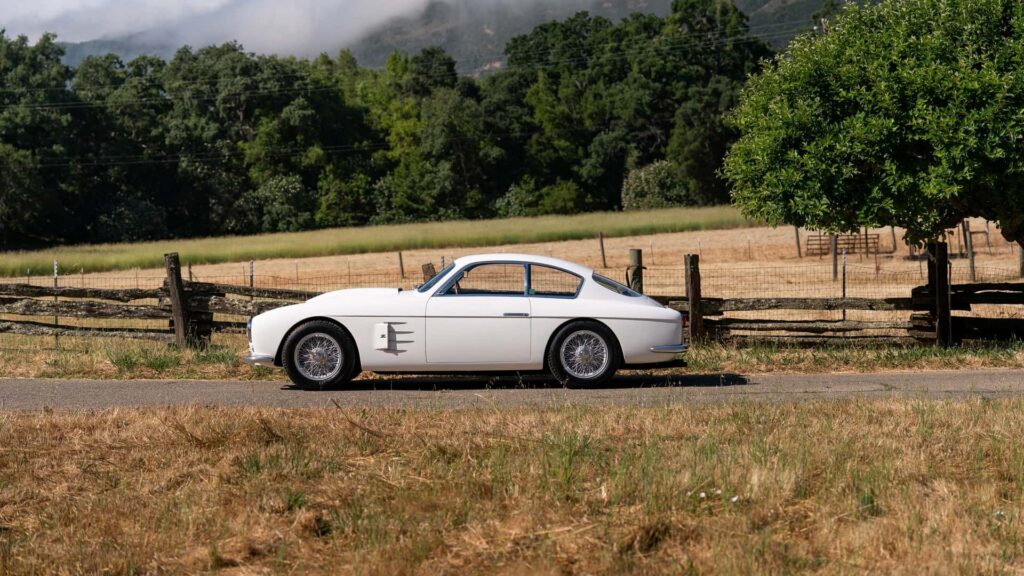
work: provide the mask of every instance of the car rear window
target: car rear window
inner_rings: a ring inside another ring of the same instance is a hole
[[[592,278],[596,283],[604,288],[625,296],[636,297],[642,296],[641,294],[613,280],[595,273]]]

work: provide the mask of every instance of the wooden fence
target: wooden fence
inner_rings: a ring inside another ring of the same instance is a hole
[[[687,336],[690,341],[771,339],[810,343],[821,343],[841,337],[845,341],[907,339],[947,345],[967,339],[1024,339],[1024,319],[953,316],[952,311],[971,311],[974,305],[1024,305],[1024,284],[996,283],[949,284],[948,247],[944,242],[929,245],[928,284],[913,289],[907,298],[703,298],[701,291],[698,255],[686,255],[686,295],[682,298],[663,297],[657,298],[670,307],[688,313]],[[803,319],[785,320],[724,317],[728,312],[754,312],[785,310],[809,312],[844,311],[844,320]],[[845,320],[845,311],[909,312],[909,319],[904,321]]]
[[[192,345],[206,343],[214,332],[245,332],[245,322],[213,319],[215,314],[230,316],[246,317],[316,296],[317,292],[183,281],[178,254],[169,254],[164,257],[167,277],[162,287],[153,289],[108,289],[65,287],[47,287],[25,284],[0,284],[0,314],[19,316],[53,318],[53,322],[30,320],[0,320],[0,333],[48,336],[95,336],[162,340],[183,345]],[[99,327],[80,324],[92,320],[128,320],[154,324],[163,322],[165,327]]]
[[[684,295],[653,297],[669,306],[687,313],[687,335],[690,341],[771,339],[807,343],[892,339],[931,341],[944,345],[973,338],[1024,338],[1024,319],[952,316],[951,311],[971,310],[974,305],[1024,305],[1024,284],[1000,283],[949,285],[947,274],[936,271],[949,269],[946,244],[931,245],[927,285],[914,288],[906,298],[706,298],[702,293],[699,255],[685,256]],[[177,253],[165,255],[166,279],[162,287],[153,289],[105,289],[70,287],[47,287],[25,284],[0,284],[0,314],[34,319],[0,320],[0,333],[51,336],[90,336],[155,339],[185,345],[203,344],[216,332],[243,333],[246,323],[237,320],[316,296],[319,292],[183,281]],[[845,312],[842,320],[815,318],[816,313],[840,311],[906,312],[903,320],[846,319]],[[641,250],[632,250],[626,277],[631,289],[644,292],[644,269]],[[772,319],[729,316],[733,313],[752,313],[781,310],[803,312],[798,319]],[[128,320],[133,327],[121,327],[84,325],[92,321]],[[425,281],[436,272],[432,264],[422,268]]]

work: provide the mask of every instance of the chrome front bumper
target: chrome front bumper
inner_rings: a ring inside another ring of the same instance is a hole
[[[272,356],[260,355],[248,355],[243,358],[245,362],[251,365],[256,365],[270,367],[274,367],[274,359]]]
[[[650,348],[650,351],[655,353],[676,354],[680,354],[686,352],[689,346],[685,344],[678,344],[674,345],[655,346]]]

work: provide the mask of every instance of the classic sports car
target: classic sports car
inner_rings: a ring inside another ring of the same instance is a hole
[[[532,255],[490,254],[457,259],[416,290],[384,289],[350,289],[326,293],[301,304],[274,309],[249,320],[250,355],[245,358],[250,364],[283,367],[296,386],[317,389],[342,385],[364,370],[392,373],[487,372],[521,372],[547,370],[564,385],[587,386],[608,382],[619,367],[676,363],[675,357],[684,351],[681,314],[587,268],[562,260]]]

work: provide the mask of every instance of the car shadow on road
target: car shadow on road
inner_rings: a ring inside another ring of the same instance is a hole
[[[347,390],[370,391],[376,390],[405,391],[477,390],[562,389],[562,385],[550,377],[541,375],[478,375],[378,376],[353,381],[339,389],[329,390],[333,392]],[[656,375],[630,374],[617,376],[609,383],[592,389],[603,390],[646,388],[692,388],[746,385],[751,383],[746,376],[732,373],[716,373],[714,374]],[[295,389],[289,385],[285,389]]]

